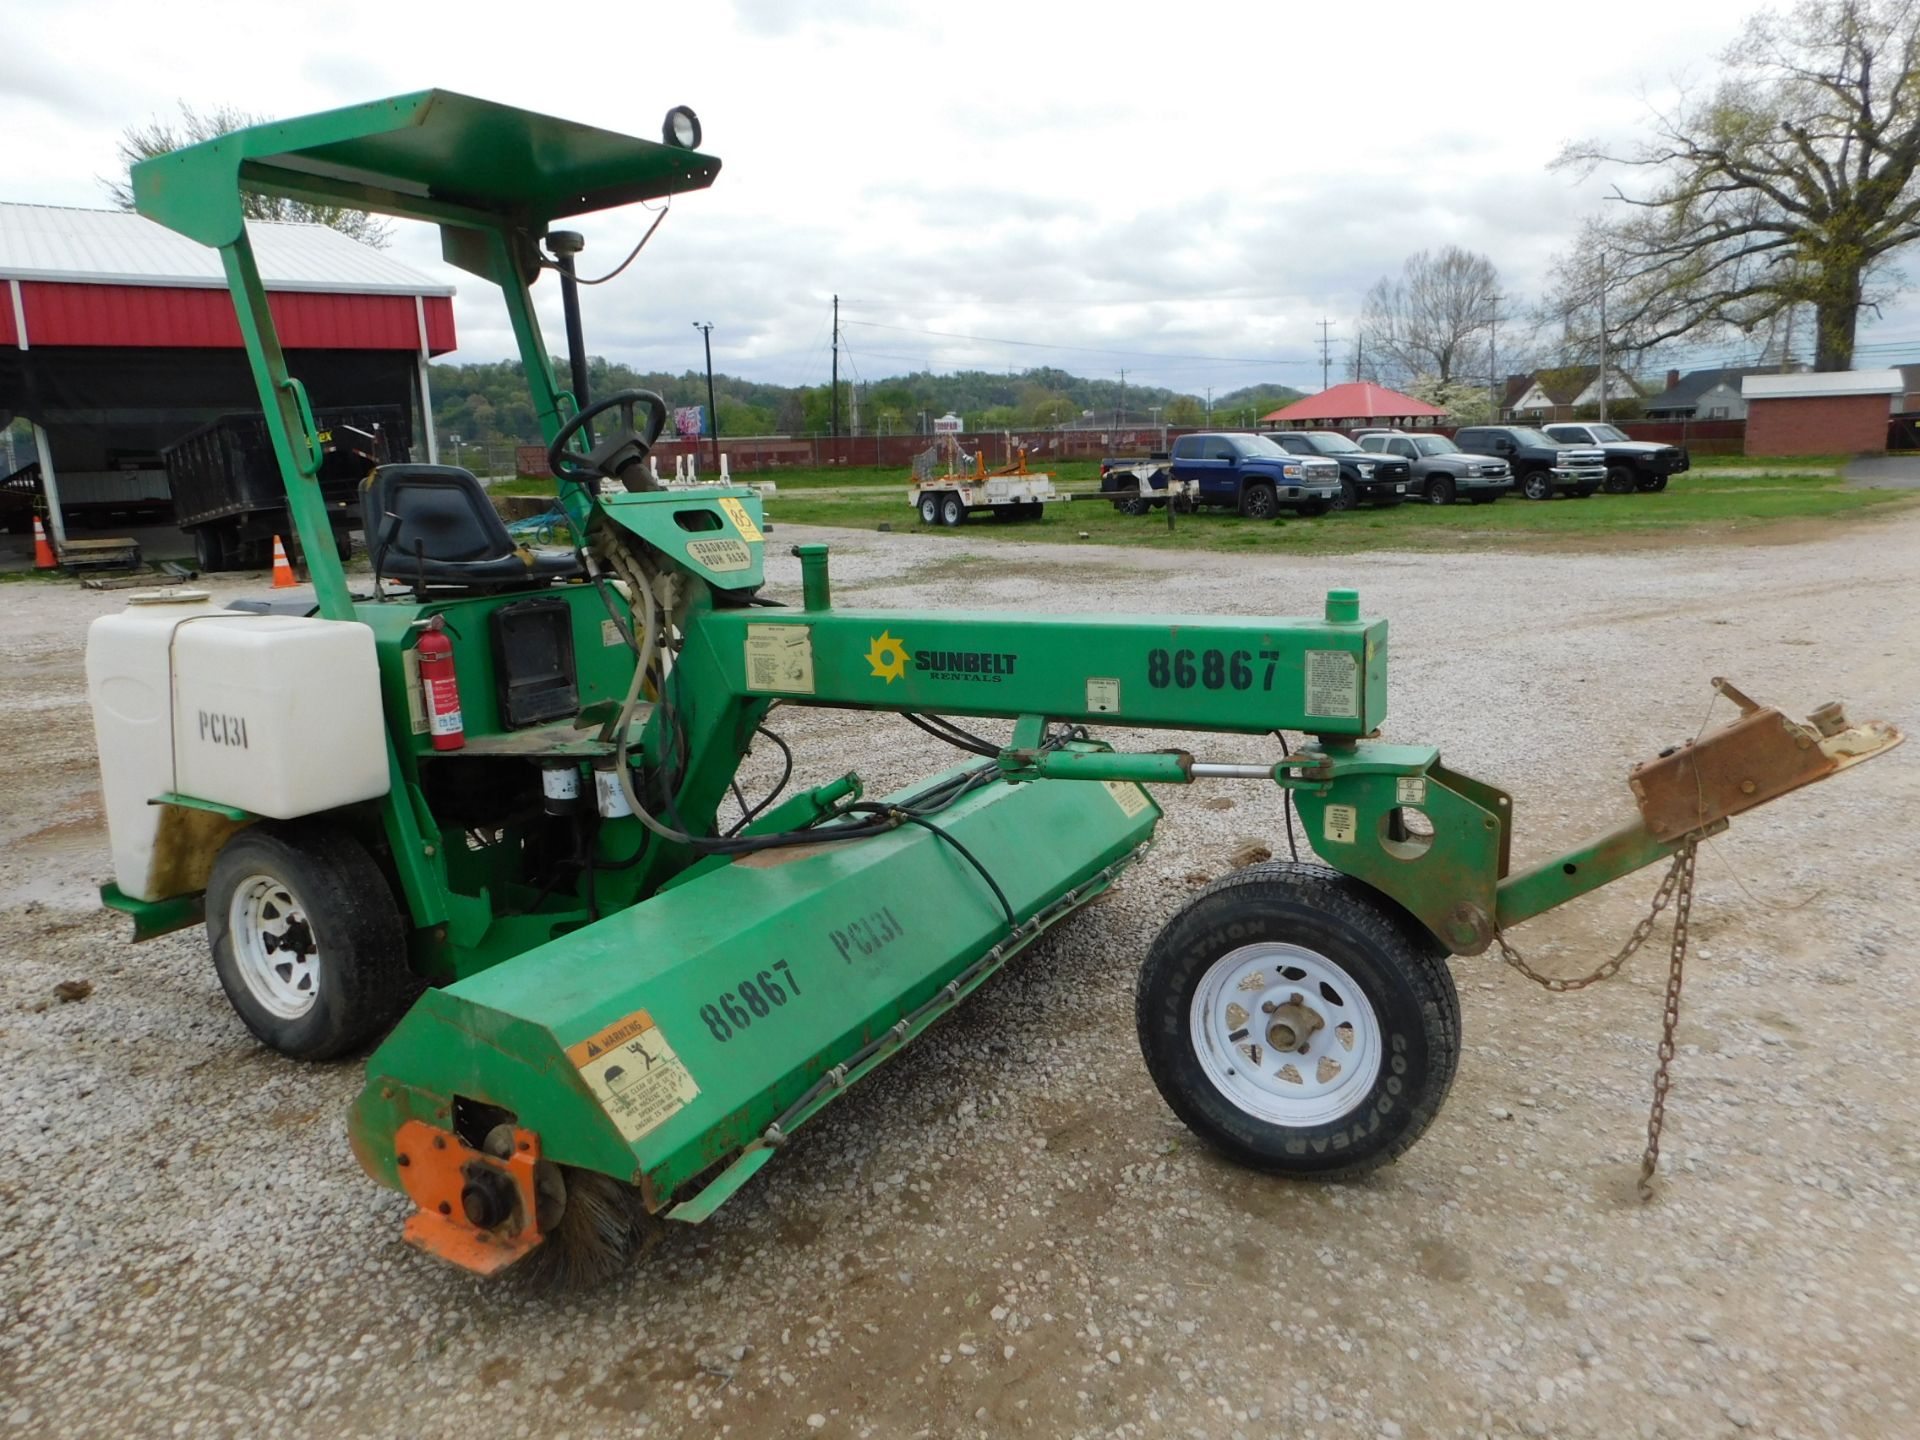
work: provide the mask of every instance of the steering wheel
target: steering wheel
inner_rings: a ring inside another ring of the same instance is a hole
[[[619,480],[629,491],[655,488],[645,460],[664,427],[668,408],[662,396],[647,390],[627,390],[609,396],[575,415],[558,433],[546,451],[550,472],[559,480],[591,485],[603,477]],[[620,424],[583,455],[568,446],[595,418],[614,410],[620,411]],[[643,427],[636,424],[636,408],[644,406],[647,411]],[[630,480],[629,471],[639,471]]]

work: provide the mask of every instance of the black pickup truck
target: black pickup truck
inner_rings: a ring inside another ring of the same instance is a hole
[[[1605,455],[1597,446],[1566,446],[1536,428],[1524,426],[1476,426],[1459,428],[1452,438],[1462,450],[1506,459],[1517,479],[1519,492],[1529,500],[1548,500],[1561,493],[1584,498],[1591,496],[1606,479]]]
[[[1608,473],[1602,489],[1611,495],[1665,490],[1671,475],[1690,469],[1690,456],[1685,447],[1633,440],[1617,427],[1606,423],[1555,423],[1542,427],[1551,438],[1562,443],[1598,446],[1604,453]]]
[[[1338,462],[1340,477],[1340,492],[1331,505],[1336,510],[1348,510],[1363,502],[1388,507],[1404,501],[1412,477],[1409,461],[1368,452],[1340,433],[1325,430],[1269,431],[1266,437],[1291,454],[1327,458]]]

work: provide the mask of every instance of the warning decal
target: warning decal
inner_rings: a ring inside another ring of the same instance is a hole
[[[752,552],[742,540],[727,539],[693,540],[688,542],[687,549],[692,558],[710,570],[723,573],[749,569],[752,562]]]
[[[1396,802],[1400,805],[1424,806],[1427,798],[1427,783],[1424,776],[1403,776],[1396,779]]]
[[[748,541],[762,541],[763,534],[743,504],[737,499],[727,497],[719,499],[718,503],[737,528],[744,539]]]
[[[1086,708],[1089,713],[1117,713],[1120,708],[1120,680],[1113,677],[1088,677],[1085,684],[1086,696]]]
[[[744,645],[747,687],[759,691],[771,690],[805,694],[815,693],[815,685],[809,626],[785,624],[749,624]]]
[[[647,1011],[639,1011],[581,1042],[568,1047],[567,1055],[626,1141],[635,1142],[672,1117],[701,1093],[691,1076]]]
[[[1327,805],[1324,818],[1324,836],[1327,841],[1342,844],[1353,844],[1357,838],[1357,807],[1345,805]]]
[[[1356,656],[1352,652],[1337,650],[1310,650],[1305,652],[1305,713],[1309,715],[1357,719],[1359,715],[1359,670]]]
[[[1132,818],[1140,814],[1148,805],[1148,796],[1137,783],[1110,780],[1102,782],[1127,817]]]

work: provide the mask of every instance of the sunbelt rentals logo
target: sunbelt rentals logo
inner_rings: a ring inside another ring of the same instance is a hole
[[[890,685],[911,670],[933,679],[996,683],[1015,673],[1018,658],[1017,653],[968,649],[918,649],[910,652],[902,641],[887,630],[872,638],[864,657],[870,665],[872,675]]]

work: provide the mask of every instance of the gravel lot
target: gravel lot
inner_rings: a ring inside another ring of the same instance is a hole
[[[1133,1041],[1131,978],[1153,932],[1247,838],[1285,850],[1275,794],[1245,783],[1165,793],[1160,843],[1123,883],[806,1133],[709,1226],[677,1230],[627,1282],[565,1299],[469,1280],[400,1244],[405,1201],[366,1182],[347,1151],[343,1121],[360,1066],[299,1067],[255,1047],[221,998],[198,929],[137,948],[91,898],[108,869],[81,668],[85,624],[121,597],[24,583],[0,588],[4,792],[0,820],[0,1416],[17,1435],[953,1436],[1904,1435],[1920,1434],[1920,1107],[1904,1085],[1920,1033],[1915,832],[1920,743],[1740,822],[1704,856],[1661,1195],[1650,1207],[1631,1200],[1660,1011],[1660,956],[1581,996],[1549,997],[1486,957],[1459,964],[1468,1045],[1448,1109],[1409,1156],[1363,1183],[1318,1188],[1256,1178],[1201,1150],[1160,1104]],[[1358,556],[1275,563],[900,535],[834,534],[839,603],[1316,614],[1326,587],[1352,585],[1394,625],[1391,738],[1440,744],[1449,762],[1515,792],[1521,859],[1570,845],[1626,811],[1625,769],[1700,727],[1714,673],[1799,714],[1830,697],[1920,731],[1920,517],[1911,515],[1772,543],[1594,555]],[[940,746],[892,719],[787,711],[780,718],[814,784],[858,754],[871,787],[899,784],[947,760]],[[1518,932],[1536,961],[1570,973],[1613,949],[1645,907],[1652,871]],[[1248,742],[1195,738],[1207,758],[1252,758]],[[795,563],[773,560],[775,591],[798,591]],[[61,1004],[55,984],[89,979],[91,998]]]

